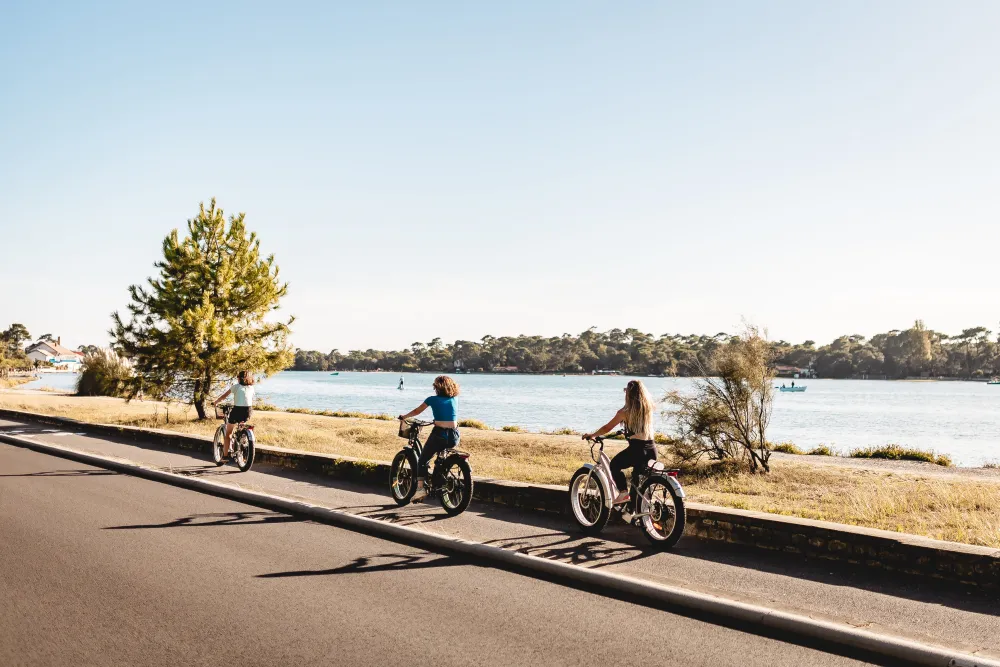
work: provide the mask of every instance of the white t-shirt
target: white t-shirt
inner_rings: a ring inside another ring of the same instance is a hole
[[[234,406],[241,407],[252,407],[255,394],[255,389],[253,385],[245,386],[237,382],[232,387],[232,393],[234,397]]]

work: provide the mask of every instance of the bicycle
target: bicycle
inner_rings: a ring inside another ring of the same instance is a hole
[[[236,463],[241,472],[247,472],[252,466],[255,456],[255,441],[254,426],[244,421],[236,425],[231,435],[229,458]],[[224,420],[215,433],[212,452],[214,464],[221,466],[226,462],[222,454],[223,450],[226,426],[229,414],[234,406],[228,404],[214,406],[216,418]]]
[[[629,483],[629,501],[617,504],[611,501],[620,494],[611,473],[610,460],[604,452],[604,437],[599,436],[592,439],[591,456],[595,463],[583,465],[573,476],[569,486],[571,512],[583,531],[591,536],[601,532],[608,522],[612,510],[618,511],[626,523],[639,526],[652,544],[660,548],[672,548],[682,536],[686,522],[685,493],[677,478],[678,470],[668,469],[660,462],[650,459],[644,469],[633,475]],[[613,435],[623,435],[622,430]]]
[[[455,516],[466,510],[471,502],[473,491],[473,484],[471,468],[468,462],[470,454],[451,448],[439,451],[435,459],[433,472],[427,482],[426,490],[428,498],[437,496],[448,515]],[[412,420],[405,420],[400,423],[399,436],[407,438],[408,442],[397,454],[393,460],[390,473],[390,489],[392,497],[399,506],[404,506],[412,500],[417,488],[417,474],[418,460],[424,446],[419,437],[421,428],[434,424],[431,422]]]

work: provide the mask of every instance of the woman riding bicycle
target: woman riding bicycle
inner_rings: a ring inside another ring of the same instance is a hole
[[[236,382],[214,401],[212,405],[217,405],[232,393],[234,397],[234,406],[229,413],[226,425],[224,442],[223,457],[228,457],[230,453],[230,447],[231,435],[235,425],[249,420],[255,394],[253,374],[248,371],[242,370],[238,372]]]
[[[430,407],[434,418],[434,426],[419,456],[417,469],[418,481],[414,500],[426,495],[425,487],[429,464],[431,460],[438,452],[458,446],[460,437],[457,427],[457,405],[456,398],[459,394],[459,386],[454,380],[447,376],[442,375],[437,377],[432,384],[436,395],[427,397],[418,407],[406,414],[398,417],[401,421],[414,417]]]
[[[588,440],[609,433],[620,424],[624,425],[628,439],[628,447],[613,457],[610,462],[614,482],[620,493],[613,503],[615,505],[629,501],[629,489],[623,469],[632,467],[633,480],[646,466],[648,461],[657,459],[657,453],[654,442],[653,419],[655,404],[644,384],[639,380],[631,380],[625,388],[625,404],[609,422],[595,432],[583,435],[583,439]]]

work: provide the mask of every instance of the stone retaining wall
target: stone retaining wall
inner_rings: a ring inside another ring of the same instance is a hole
[[[687,503],[687,536],[786,554],[790,557],[824,560],[1000,590],[1000,549],[940,541],[913,535],[764,513]],[[275,448],[260,445],[257,454],[257,463],[384,487],[388,487],[389,463],[349,457]],[[503,505],[525,511],[564,514],[569,512],[566,487],[528,484],[503,480],[475,478],[474,500]],[[86,432],[182,449],[209,452],[210,438],[154,429],[84,423],[70,419],[0,409],[0,418],[33,421]]]

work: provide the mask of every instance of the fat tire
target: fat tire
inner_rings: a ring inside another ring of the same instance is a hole
[[[457,465],[461,473],[466,490],[465,494],[459,503],[455,507],[450,507],[445,504],[445,494],[443,490],[440,493],[440,499],[443,508],[449,516],[455,516],[465,511],[470,505],[473,493],[473,483],[471,467],[466,459],[456,455],[449,457],[442,462],[442,471],[447,472],[453,465]]]
[[[212,459],[216,466],[222,466],[225,462],[222,456],[222,449],[224,444],[225,428],[225,422],[216,430],[213,440],[212,449]]]
[[[416,492],[418,472],[417,469],[418,461],[415,452],[409,447],[398,452],[392,462],[390,470],[390,493],[397,505],[404,506],[410,502]],[[408,463],[412,478],[408,492],[404,496],[397,493],[395,482],[400,469],[404,462]]]
[[[670,493],[676,512],[673,528],[665,540],[655,537],[646,529],[645,520],[639,520],[642,531],[651,544],[660,549],[669,549],[676,545],[682,536],[686,525],[686,510],[683,498],[679,496],[677,492],[665,477],[657,475],[651,477],[644,481],[639,490],[640,497],[636,502],[641,503],[641,498],[645,497],[650,486],[654,483],[664,486]]]
[[[248,431],[243,431],[240,436],[239,440],[246,440],[247,448],[247,452],[246,457],[241,464],[237,458],[238,466],[241,472],[246,472],[250,470],[254,462],[255,456],[255,439]]]
[[[582,522],[578,516],[574,508],[574,491],[579,477],[586,476],[591,470],[586,467],[582,467],[572,477],[569,487],[569,508],[570,512],[577,524],[584,533],[588,535],[597,535],[604,529],[610,517],[611,509],[610,504],[610,500],[607,496],[603,485],[595,472],[593,476],[596,480],[600,493],[602,507],[595,522],[589,525]]]

